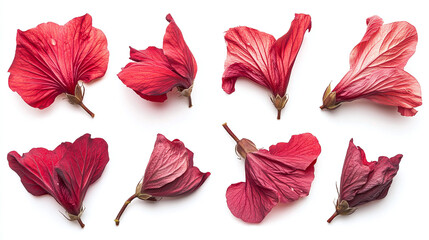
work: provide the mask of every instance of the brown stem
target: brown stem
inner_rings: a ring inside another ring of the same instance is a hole
[[[334,213],[327,221],[329,224],[337,215],[338,217],[338,213],[336,210]]]
[[[82,101],[81,100],[78,104],[93,118],[94,118],[95,114],[91,111],[84,105]]]
[[[188,96],[189,108],[193,107],[192,106],[192,100],[190,95]]]
[[[133,195],[128,199],[127,199],[117,216],[115,220],[114,220],[116,224],[117,227],[119,224],[119,220],[121,216],[130,202],[138,196],[135,194]]]
[[[224,127],[224,128],[233,139],[238,143],[239,141],[238,137],[237,137],[227,125],[227,123],[225,123],[221,125]]]
[[[85,225],[82,221],[80,217],[77,219],[77,220],[81,227],[82,228],[86,227],[85,226]]]
[[[279,120],[280,120],[281,114],[281,109],[278,109],[277,118]]]

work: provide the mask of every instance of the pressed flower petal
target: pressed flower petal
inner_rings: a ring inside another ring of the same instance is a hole
[[[246,222],[253,223],[258,223],[262,221],[265,217],[278,202],[277,193],[269,188],[265,188],[256,184],[250,176],[246,172],[246,182],[242,182],[230,185],[227,190],[226,194],[227,202],[228,207],[234,216],[241,219]]]
[[[68,147],[62,159],[58,163],[55,169],[66,188],[70,191],[71,197],[70,202],[75,203],[71,207],[73,209],[67,209],[68,212],[75,215],[79,214],[81,210],[81,203],[82,203],[88,188],[91,184],[98,180],[109,160],[108,151],[108,146],[105,140],[99,138],[91,139],[90,134],[85,134],[79,138],[72,144]]]
[[[228,30],[225,35],[225,39],[227,44],[227,58],[225,62],[225,71],[222,78],[222,86],[225,92],[229,94],[234,92],[234,85],[238,77],[245,77],[264,87],[270,88],[269,84],[270,72],[268,68],[271,60],[269,54],[270,49],[275,40],[275,39],[272,35],[247,27],[236,27]]]
[[[75,94],[75,88],[78,81],[89,82],[95,79],[103,76],[107,68],[109,53],[107,49],[107,41],[102,31],[92,27],[92,20],[91,15],[87,14],[81,17],[78,17],[61,26],[51,22],[38,25],[37,27],[23,32],[18,29],[17,38],[17,45],[15,58],[10,68],[9,86],[12,90],[17,92],[30,106],[42,109],[50,106],[57,96],[62,93]]]
[[[163,50],[165,55],[173,69],[184,78],[188,80],[188,84],[183,88],[188,89],[192,84],[197,72],[197,64],[192,53],[184,40],[183,36],[180,30],[174,20],[170,14],[166,15],[166,19],[169,23],[164,36],[163,43]]]
[[[192,166],[192,152],[189,151],[180,140],[176,140],[170,141],[161,134],[157,134],[157,139],[143,178],[142,192],[145,189],[153,189],[160,188],[173,181],[184,174],[188,168]]]
[[[311,16],[304,14],[295,14],[295,18],[292,22],[289,31],[275,42],[272,46],[271,49],[272,58],[275,59],[277,71],[272,71],[278,75],[267,80],[273,81],[270,84],[274,96],[278,95],[283,97],[286,93],[286,90],[288,85],[290,76],[294,63],[303,41],[304,35],[306,31],[311,29]]]

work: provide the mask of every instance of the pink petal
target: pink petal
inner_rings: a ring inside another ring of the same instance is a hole
[[[155,189],[160,188],[172,182],[184,174],[193,165],[192,160],[193,154],[184,145],[180,140],[176,140],[170,141],[161,134],[158,134],[156,142],[144,175],[143,181],[142,192],[146,189]]]
[[[304,14],[295,14],[295,18],[292,22],[289,31],[279,39],[275,41],[271,48],[272,59],[276,59],[277,66],[276,64],[277,71],[275,71],[277,77],[270,78],[267,80],[271,80],[270,85],[274,95],[284,96],[288,85],[291,72],[296,58],[301,46],[306,31],[311,29],[311,16]]]
[[[246,222],[253,223],[258,223],[262,221],[265,217],[278,202],[276,192],[268,188],[262,187],[253,182],[253,178],[249,177],[246,172],[246,182],[242,182],[230,185],[226,192],[227,204],[232,214],[236,217],[241,219]]]
[[[409,113],[414,113],[413,116],[417,111],[413,108],[421,105],[422,103],[420,86],[417,80],[411,75],[401,69],[395,68],[379,68],[378,70],[374,70],[369,74],[361,78],[357,78],[346,86],[344,86],[341,92],[337,92],[337,101],[350,101],[356,99],[363,98],[368,99],[377,103],[392,106],[398,106],[398,110],[402,115],[411,115]]]
[[[415,78],[403,70],[408,60],[415,52],[417,41],[417,33],[415,27],[406,22],[396,22],[384,25],[381,18],[375,16],[367,20],[368,28],[366,33],[362,40],[352,51],[350,57],[350,69],[337,86],[331,91],[336,93],[336,104],[346,101],[351,101],[360,98],[365,98],[384,105],[397,106],[400,113],[405,116],[413,116],[417,111],[413,108],[422,105],[420,85]]]
[[[107,142],[100,138],[92,139],[89,133],[78,138],[73,144],[70,144],[62,159],[58,163],[55,169],[65,186],[71,194],[69,201],[71,206],[64,206],[69,213],[76,215],[80,213],[82,203],[88,188],[91,184],[98,180],[104,170],[105,167],[109,160]]]
[[[273,36],[248,27],[236,27],[228,30],[225,35],[225,39],[227,44],[227,58],[225,62],[225,71],[222,78],[222,87],[226,93],[230,94],[230,93],[234,92],[234,86],[238,77],[245,77],[262,86],[269,88],[269,79],[272,77],[269,68],[271,60],[269,54],[270,49],[275,40]]]
[[[75,87],[79,80],[86,82],[102,77],[105,73],[107,68],[109,53],[107,49],[107,41],[105,36],[101,30],[92,27],[92,17],[87,13],[86,15],[79,17],[73,19],[63,26],[51,22],[38,25],[37,27],[23,32],[18,29],[17,38],[17,45],[15,58],[10,68],[9,86],[12,90],[17,92],[30,106],[42,109],[48,107],[60,93],[66,93],[74,95]]]
[[[197,66],[196,62],[183,37],[182,33],[178,27],[174,20],[170,14],[166,15],[166,19],[169,23],[164,36],[163,45],[163,50],[165,55],[173,69],[184,78],[188,80],[188,84],[183,88],[188,89],[192,84],[197,72]]]

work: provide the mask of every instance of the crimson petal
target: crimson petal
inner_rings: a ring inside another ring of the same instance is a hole
[[[102,138],[91,139],[89,134],[85,134],[73,143],[66,142],[59,145],[53,152],[43,148],[35,148],[26,153],[21,156],[13,150],[8,155],[9,166],[19,175],[23,184],[27,191],[36,196],[50,194],[67,212],[71,220],[76,220],[83,226],[80,216],[82,212],[82,203],[88,187],[100,177],[109,159],[107,148],[107,144]]]
[[[10,68],[9,87],[20,95],[26,103],[33,107],[42,109],[50,106],[58,95],[64,93],[71,95],[75,95],[75,91],[78,81],[88,82],[101,77],[105,74],[107,68],[109,53],[107,49],[107,41],[105,36],[101,30],[92,27],[92,17],[87,13],[86,15],[79,17],[73,19],[63,26],[50,22],[41,24],[36,27],[25,32],[18,30],[17,37],[17,46],[14,60]]]

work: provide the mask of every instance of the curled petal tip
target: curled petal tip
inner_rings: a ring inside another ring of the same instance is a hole
[[[170,13],[168,15],[167,13],[166,20],[169,22],[175,21],[174,20]]]

